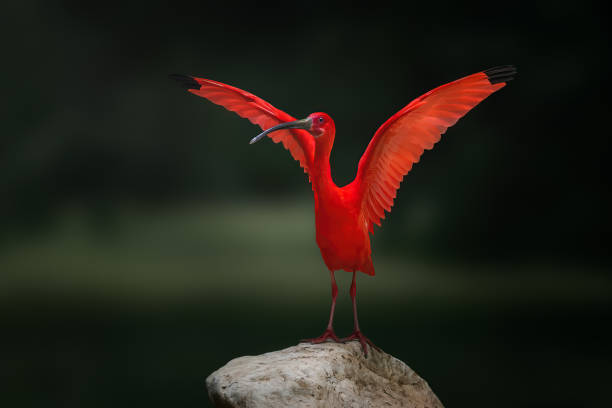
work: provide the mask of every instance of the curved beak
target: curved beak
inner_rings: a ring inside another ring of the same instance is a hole
[[[278,125],[271,127],[255,137],[251,139],[249,143],[252,144],[260,140],[270,133],[278,130],[287,129],[299,129],[310,130],[312,127],[312,119],[308,117],[308,118],[303,119],[295,121],[282,123]]]

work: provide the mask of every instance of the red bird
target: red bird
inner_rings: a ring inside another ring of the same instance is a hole
[[[356,304],[356,270],[373,276],[375,272],[371,257],[369,233],[373,233],[374,224],[379,226],[386,212],[390,212],[399,184],[426,149],[432,149],[449,127],[492,93],[504,87],[516,72],[514,66],[501,66],[477,73],[438,87],[416,99],[392,116],[377,130],[360,160],[354,182],[339,188],[332,179],[329,160],[335,137],[335,125],[331,117],[323,112],[312,113],[307,118],[298,120],[255,95],[229,85],[206,79],[181,75],[170,76],[182,83],[190,92],[218,104],[261,127],[264,131],[249,142],[255,143],[267,135],[276,143],[281,142],[309,176],[314,191],[316,234],[316,240],[331,277],[332,299],[329,321],[326,329],[321,336],[308,340],[312,343],[320,343],[330,339],[337,342],[358,339],[367,356],[367,344],[374,345],[359,329]],[[354,332],[347,338],[339,339],[332,328],[338,287],[333,273],[338,269],[353,273],[350,295],[352,300],[354,320]]]

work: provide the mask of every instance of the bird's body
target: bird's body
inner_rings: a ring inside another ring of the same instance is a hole
[[[358,199],[352,184],[339,188],[330,180],[324,189],[315,192],[315,214],[316,240],[327,268],[331,270],[344,270],[350,272],[361,271],[369,275],[374,275],[374,269],[371,256],[370,238],[365,224],[360,214]]]
[[[332,327],[337,293],[334,271],[343,270],[354,273],[350,292],[353,303],[355,331],[346,340],[358,339],[367,354],[367,344],[373,345],[361,332],[358,324],[356,304],[356,271],[374,275],[369,235],[391,209],[397,191],[403,178],[426,150],[431,149],[450,126],[485,98],[505,85],[516,72],[513,66],[503,66],[477,73],[438,87],[411,102],[389,119],[378,129],[360,160],[355,180],[342,188],[333,183],[329,161],[335,137],[335,124],[329,115],[321,112],[314,113],[299,121],[254,95],[234,87],[207,79],[178,75],[173,76],[185,85],[190,92],[219,104],[260,126],[265,131],[252,139],[253,143],[268,135],[276,143],[281,142],[308,175],[314,191],[316,239],[324,261],[330,272],[332,288],[332,303],[328,327],[321,336],[310,340],[315,343],[331,339],[339,342]]]

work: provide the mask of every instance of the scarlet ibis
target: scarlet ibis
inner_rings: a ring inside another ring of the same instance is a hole
[[[517,70],[512,66],[500,66],[476,73],[438,87],[415,99],[381,125],[374,135],[359,162],[355,180],[343,187],[338,187],[332,179],[329,160],[335,136],[335,123],[327,113],[315,112],[303,119],[298,120],[255,95],[235,87],[212,80],[182,75],[170,75],[182,83],[189,92],[207,99],[260,126],[263,132],[250,140],[251,145],[268,135],[275,143],[281,142],[308,175],[314,192],[316,239],[324,261],[330,273],[332,302],[328,324],[322,335],[306,341],[319,343],[329,340],[340,342],[358,339],[367,356],[367,344],[376,347],[361,331],[358,321],[356,302],[356,271],[374,275],[369,235],[391,209],[402,179],[419,160],[424,151],[431,149],[445,131],[479,103],[512,79]],[[353,273],[350,291],[354,321],[354,332],[349,336],[340,340],[332,329],[338,289],[334,274],[338,269]]]

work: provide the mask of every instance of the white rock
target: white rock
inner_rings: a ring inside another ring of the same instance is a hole
[[[343,343],[326,343],[314,345],[306,343],[258,356],[247,356],[234,359],[208,377],[206,383],[211,401],[217,408],[294,407],[350,407],[355,408],[378,407],[442,408],[443,406],[424,380],[403,362],[385,353],[369,348],[369,356],[365,357],[358,342]]]

